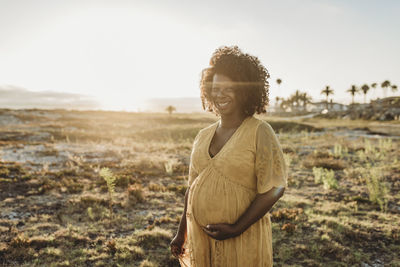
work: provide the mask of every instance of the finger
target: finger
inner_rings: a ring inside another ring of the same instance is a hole
[[[206,232],[206,234],[215,239],[217,239],[217,236],[218,238],[219,232],[217,231],[213,232],[205,228],[202,229]]]
[[[203,231],[207,233],[205,234],[207,234],[212,237],[215,237],[213,236],[217,233],[215,232],[210,230],[205,227],[203,227]]]
[[[212,232],[205,227],[202,227],[203,231],[209,235],[212,233]]]
[[[206,229],[212,232],[215,232],[219,230],[219,225],[217,224],[210,224],[206,226]]]

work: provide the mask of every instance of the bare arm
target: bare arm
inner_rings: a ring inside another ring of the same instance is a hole
[[[173,255],[177,257],[183,253],[183,245],[186,239],[187,230],[186,229],[187,222],[186,219],[187,204],[189,191],[189,187],[186,191],[185,196],[184,210],[180,221],[177,233],[173,239],[170,244],[171,250]]]
[[[280,187],[276,188],[274,187],[266,193],[261,194],[257,194],[254,200],[249,207],[240,217],[234,224],[222,224],[208,225],[202,229],[208,234],[208,235],[218,240],[222,240],[234,237],[240,235],[252,225],[266,214],[283,194],[285,189],[284,187]]]
[[[189,191],[189,187],[186,191],[185,196],[184,210],[182,215],[178,229],[178,234],[183,235],[186,237],[186,218],[187,204]]]

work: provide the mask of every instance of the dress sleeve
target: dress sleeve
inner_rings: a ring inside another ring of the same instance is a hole
[[[272,128],[268,123],[263,122],[257,127],[256,138],[256,148],[255,171],[257,179],[257,192],[261,194],[267,192],[273,188],[271,187],[287,187],[287,171],[281,147],[279,141]]]
[[[194,165],[193,159],[193,155],[196,147],[196,145],[199,139],[200,133],[198,133],[195,138],[192,146],[192,150],[190,158],[189,168],[188,183],[189,188],[198,175],[198,171],[196,169]]]

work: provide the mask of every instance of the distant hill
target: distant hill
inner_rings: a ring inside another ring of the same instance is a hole
[[[0,87],[0,108],[19,109],[29,109],[33,108],[44,109],[58,109],[91,110],[102,110],[102,104],[96,101],[93,97],[82,94],[66,93],[50,91],[44,91],[38,92],[32,91],[16,86],[4,85]],[[144,100],[142,105],[139,107],[135,107],[130,111],[153,112],[166,112],[165,108],[171,105],[176,108],[176,112],[183,113],[201,112],[202,110],[200,97],[184,97],[182,98],[151,98]]]
[[[100,104],[98,103],[89,96],[78,94],[47,91],[35,92],[19,87],[6,85],[8,86],[0,86],[0,108],[21,109],[37,108],[46,109],[78,109],[82,110],[95,109],[100,109]]]

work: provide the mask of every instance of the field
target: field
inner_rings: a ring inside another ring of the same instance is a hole
[[[198,130],[217,120],[216,116],[203,114],[151,114],[93,111],[0,110],[0,266],[178,266],[178,262],[170,255],[169,242],[175,233],[182,212],[192,142]],[[279,136],[289,170],[288,189],[272,209],[274,261],[275,266],[400,266],[400,124],[396,122],[379,122],[312,119],[293,119],[261,117],[269,122]]]

